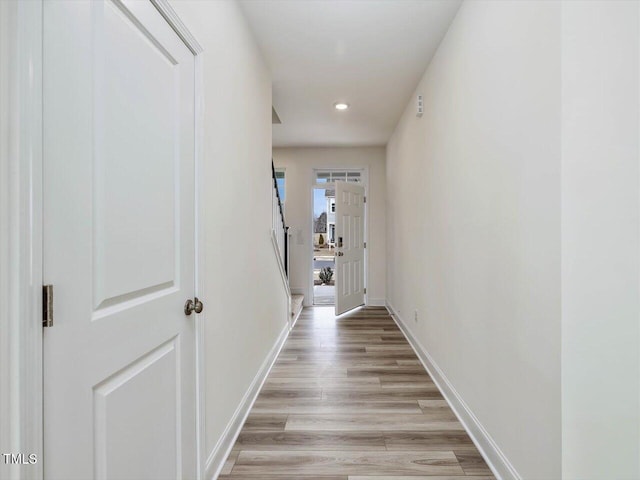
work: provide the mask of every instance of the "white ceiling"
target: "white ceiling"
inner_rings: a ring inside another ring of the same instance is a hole
[[[273,126],[273,146],[385,145],[413,92],[460,5],[461,0],[240,0],[241,5],[271,71],[273,80],[273,104],[283,124]],[[348,102],[351,108],[340,113],[334,109],[334,102]]]

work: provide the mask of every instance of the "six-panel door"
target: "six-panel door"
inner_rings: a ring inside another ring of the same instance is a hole
[[[364,202],[365,190],[363,186],[353,183],[335,181],[336,200],[336,235],[337,239],[336,254],[336,298],[335,313],[339,315],[365,303],[364,292]]]

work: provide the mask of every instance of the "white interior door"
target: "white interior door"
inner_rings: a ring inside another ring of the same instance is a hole
[[[365,188],[359,184],[335,181],[336,221],[336,294],[335,308],[336,316],[365,303],[364,294],[364,199]]]
[[[44,470],[46,479],[157,479],[196,478],[195,365],[194,316],[183,313],[185,299],[194,297],[194,56],[149,1],[55,1],[44,1],[44,281],[54,285],[54,325],[44,331]]]

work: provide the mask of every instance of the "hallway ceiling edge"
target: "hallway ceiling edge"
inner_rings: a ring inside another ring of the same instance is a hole
[[[241,7],[270,69],[273,81],[273,104],[282,122],[273,126],[273,147],[296,146],[369,146],[386,144],[414,90],[461,4],[461,0],[240,0]],[[334,107],[337,101],[350,104],[349,110],[337,111]]]

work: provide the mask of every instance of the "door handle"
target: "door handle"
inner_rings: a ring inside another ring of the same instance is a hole
[[[184,311],[185,315],[189,316],[195,309],[195,305],[192,299],[187,299],[184,306]]]
[[[184,311],[185,315],[190,316],[193,311],[197,314],[201,313],[203,310],[203,303],[196,297],[195,296],[193,300],[189,298],[185,303],[184,307]]]
[[[337,252],[337,256],[342,256],[345,254],[342,252]]]
[[[194,310],[197,315],[203,311],[203,302],[202,302],[197,298],[199,297],[194,297]]]

